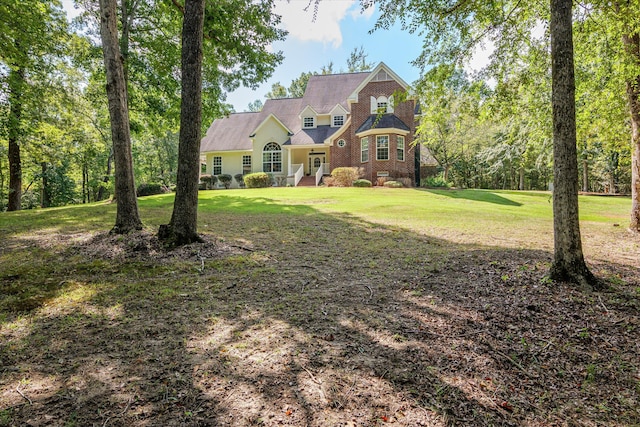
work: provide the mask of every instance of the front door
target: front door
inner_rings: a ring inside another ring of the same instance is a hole
[[[310,154],[309,157],[309,167],[310,175],[314,176],[317,172],[320,167],[323,163],[326,163],[326,158],[324,153],[319,153],[321,154]]]

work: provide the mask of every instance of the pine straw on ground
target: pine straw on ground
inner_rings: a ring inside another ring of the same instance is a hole
[[[242,217],[218,215],[219,227],[205,236],[205,242],[166,252],[148,230],[130,236],[88,235],[48,237],[46,246],[41,240],[4,243],[22,247],[30,268],[11,267],[0,270],[0,294],[14,302],[0,306],[0,426],[383,426],[640,426],[640,266],[618,264],[615,259],[590,265],[596,274],[610,283],[608,292],[585,294],[546,278],[551,254],[539,251],[460,245],[350,218],[320,215],[300,217],[266,216],[255,222]],[[38,288],[28,298],[19,296],[27,288]]]

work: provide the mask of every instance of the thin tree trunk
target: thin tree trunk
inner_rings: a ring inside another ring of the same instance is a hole
[[[583,166],[583,192],[588,192],[589,190],[588,166],[588,161],[585,157],[582,162]]]
[[[131,147],[129,118],[128,113],[126,83],[124,77],[124,70],[119,48],[117,30],[117,5],[116,0],[100,0],[101,28],[101,34],[107,80],[107,88],[115,165],[115,194],[117,201],[116,223],[111,231],[112,233],[123,234],[143,227],[139,215],[135,189],[135,185]]]
[[[201,94],[202,82],[203,34],[205,0],[186,0],[185,4],[182,34],[182,95],[177,176],[175,201],[171,220],[169,224],[160,226],[158,235],[168,246],[177,246],[202,240],[197,231],[198,184],[200,172],[200,149],[202,114]]]
[[[100,185],[97,196],[96,197],[96,201],[104,200],[106,197],[106,185],[109,182],[111,174],[113,158],[114,158],[113,147],[112,145],[107,161],[107,168],[105,174],[103,178],[103,185]]]
[[[524,166],[521,165],[519,169],[519,184],[518,189],[522,191],[523,190],[525,189],[525,173]]]
[[[640,232],[640,75],[633,80],[627,81],[626,88],[631,121],[632,168],[632,178],[631,182],[632,196],[632,204],[630,220],[630,230],[637,233]],[[637,32],[636,34],[623,37],[623,41],[627,51],[631,54],[636,65],[640,66],[640,36]]]
[[[10,107],[8,125],[8,150],[9,178],[8,211],[16,211],[21,209],[22,185],[22,175],[20,146],[19,142],[21,131],[22,103],[23,88],[25,83],[25,69],[20,67],[17,70],[11,69],[9,73],[9,88],[10,92],[9,97]]]
[[[554,215],[554,260],[550,270],[550,277],[555,280],[572,282],[585,290],[590,290],[601,286],[587,267],[583,256],[580,233],[578,209],[578,176],[575,105],[575,82],[573,56],[572,21],[572,0],[551,0],[551,19],[552,93],[554,163],[553,211]]]
[[[41,208],[48,208],[51,204],[51,199],[50,195],[48,179],[47,175],[48,167],[49,166],[47,162],[41,162],[41,175],[42,180],[41,199]]]

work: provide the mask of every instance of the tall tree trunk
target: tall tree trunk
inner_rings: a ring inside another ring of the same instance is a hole
[[[203,34],[205,0],[186,0],[185,4],[182,34],[182,94],[177,177],[175,201],[170,223],[160,227],[158,236],[169,246],[177,246],[202,240],[197,231],[198,184],[200,172],[200,149],[202,114],[201,94],[202,82]]]
[[[575,82],[573,56],[572,17],[572,0],[551,0],[551,21],[550,25],[552,66],[552,92],[554,167],[553,211],[554,215],[554,260],[550,270],[550,277],[555,280],[572,282],[585,290],[590,290],[600,287],[600,283],[587,267],[583,256],[579,224],[578,205],[578,176],[575,104]]]
[[[124,70],[119,48],[117,30],[117,5],[116,0],[100,0],[101,28],[101,34],[107,81],[106,89],[108,98],[115,165],[115,194],[117,201],[116,223],[111,231],[112,233],[123,234],[143,227],[139,215],[135,187],[131,146],[126,84],[124,77]]]
[[[24,68],[20,67],[9,71],[9,97],[10,107],[8,125],[8,150],[9,178],[8,211],[16,211],[21,209],[22,185],[22,175],[20,145],[21,124],[22,112],[23,93],[25,82],[25,72]]]
[[[640,75],[634,79],[627,81],[626,86],[627,95],[631,121],[632,169],[632,179],[631,183],[632,193],[632,205],[630,223],[630,229],[636,233],[640,232]],[[636,66],[640,67],[640,34],[637,33],[623,37],[623,41],[627,51],[632,57]]]

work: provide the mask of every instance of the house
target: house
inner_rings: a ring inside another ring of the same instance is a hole
[[[409,178],[414,183],[419,175],[420,151],[413,146],[415,128],[416,102],[412,99],[394,102],[394,94],[399,100],[401,93],[406,93],[409,86],[385,64],[381,62],[373,71],[367,72],[327,75],[314,75],[309,80],[303,98],[268,99],[260,112],[235,113],[213,121],[201,143],[201,156],[206,159],[206,172],[213,175],[261,172],[272,173],[283,184],[298,185],[304,177],[316,185],[336,167],[363,167],[365,178],[375,183],[378,177]]]

